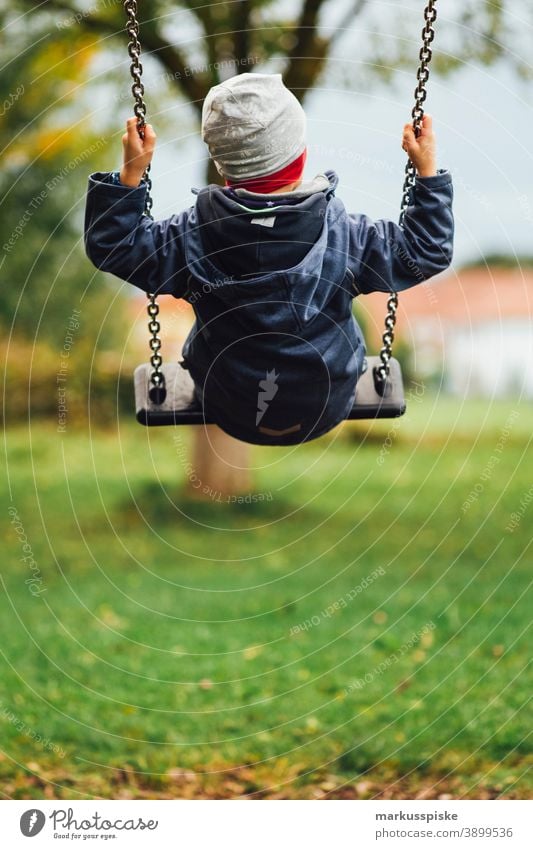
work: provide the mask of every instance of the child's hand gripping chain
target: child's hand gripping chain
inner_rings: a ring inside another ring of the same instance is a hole
[[[134,188],[138,186],[146,169],[151,162],[155,148],[156,135],[151,124],[144,125],[143,132],[144,138],[140,137],[137,127],[137,118],[133,117],[127,120],[127,129],[122,138],[124,163],[120,173],[121,184]]]
[[[406,124],[404,127],[402,146],[413,163],[420,177],[431,177],[437,175],[436,158],[436,140],[433,128],[433,121],[431,116],[426,114],[423,119],[420,133],[417,138],[412,124]]]

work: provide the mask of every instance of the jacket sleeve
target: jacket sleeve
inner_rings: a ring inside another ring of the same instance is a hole
[[[84,235],[86,254],[96,267],[131,283],[147,293],[171,294],[178,298],[184,295],[188,276],[184,253],[184,234],[188,211],[165,220],[154,221],[143,214],[147,186],[143,183],[134,189],[113,182],[111,173],[96,173],[90,176],[86,203]]]
[[[426,280],[447,268],[451,263],[453,252],[454,223],[452,210],[453,190],[451,175],[445,170],[432,177],[417,178],[411,196],[411,202],[404,216],[403,229],[392,221],[382,220],[373,221],[364,215],[349,215],[349,267],[355,278],[356,293],[402,291]]]

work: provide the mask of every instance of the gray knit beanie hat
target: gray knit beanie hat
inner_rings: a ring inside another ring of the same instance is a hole
[[[305,149],[306,115],[298,100],[285,86],[280,74],[243,73],[235,76],[211,88],[204,101],[202,115],[202,137],[220,174],[231,182],[238,182],[274,173],[298,158]]]

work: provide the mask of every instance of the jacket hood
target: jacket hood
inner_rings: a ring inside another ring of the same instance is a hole
[[[334,172],[326,172],[323,189],[307,194],[304,189],[285,194],[259,195],[249,192],[238,192],[213,185],[199,191],[196,204],[191,213],[185,241],[185,257],[191,277],[190,286],[197,298],[208,293],[223,301],[228,309],[255,305],[254,309],[247,310],[247,320],[256,328],[264,323],[271,327],[275,311],[278,325],[289,329],[307,324],[321,310],[345,277],[348,240],[344,231],[348,224],[343,204],[333,196],[339,179]],[[299,245],[300,259],[294,265],[295,249]],[[290,256],[292,263],[288,268],[284,260]]]

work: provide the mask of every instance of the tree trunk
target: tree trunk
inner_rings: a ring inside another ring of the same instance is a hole
[[[191,473],[188,477],[187,494],[192,497],[206,500],[217,501],[225,500],[226,496],[248,494],[251,490],[252,484],[249,466],[249,446],[227,435],[216,425],[200,426],[195,429],[191,463],[192,467]]]
[[[195,427],[191,461],[192,469],[187,486],[187,494],[193,497],[208,500],[222,500],[223,496],[245,494],[250,492],[253,486],[249,466],[250,446],[231,437],[214,425]],[[208,183],[221,183],[221,179],[211,159],[209,160],[206,175]]]

